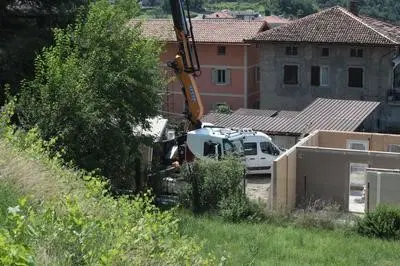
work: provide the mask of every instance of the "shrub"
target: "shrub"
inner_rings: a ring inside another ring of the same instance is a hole
[[[310,228],[316,228],[327,229],[331,230],[335,228],[336,220],[341,216],[339,205],[330,202],[326,202],[321,200],[317,200],[313,201],[310,201],[306,203],[303,209],[300,209],[293,214],[293,220],[294,224],[301,227]]]
[[[249,221],[260,221],[264,219],[264,214],[260,207],[257,203],[251,201],[247,198],[245,194],[241,193],[236,193],[224,198],[218,203],[219,209],[219,213],[226,221],[235,222],[239,222],[244,220]]]
[[[182,175],[185,180],[189,181],[190,185],[183,198],[185,199],[186,204],[192,207],[195,212],[214,211],[218,210],[218,203],[223,199],[240,191],[243,191],[244,166],[240,161],[232,157],[229,157],[219,161],[211,159],[194,160],[196,162],[185,164],[183,167]]]
[[[358,221],[357,226],[357,232],[363,235],[371,237],[375,237],[387,239],[400,240],[400,208],[388,205],[378,205],[374,211],[367,213],[363,218]]]

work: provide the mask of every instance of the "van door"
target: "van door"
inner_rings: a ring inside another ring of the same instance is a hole
[[[272,164],[273,161],[280,155],[280,151],[278,147],[272,143],[268,141],[262,141],[264,142],[260,142],[261,153],[260,158],[260,164],[263,168],[263,169],[268,171],[269,172],[270,172]]]
[[[246,167],[249,173],[251,173],[251,171],[257,169],[259,165],[258,152],[257,146],[257,142],[244,142],[244,152],[246,163]]]

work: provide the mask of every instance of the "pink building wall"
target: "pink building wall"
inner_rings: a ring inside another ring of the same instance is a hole
[[[256,46],[242,43],[236,44],[202,43],[198,43],[197,48],[202,74],[196,81],[203,101],[204,109],[205,114],[212,110],[217,103],[227,103],[233,111],[242,107],[253,108],[255,103],[259,101],[259,83],[255,81],[255,73],[259,60],[258,51]],[[165,103],[164,108],[166,112],[182,113],[184,101],[181,90],[181,86],[177,80],[168,85],[168,94],[165,98]],[[212,78],[212,70],[216,68],[226,68],[230,70],[231,79],[229,84],[225,85],[218,85],[213,83]],[[165,52],[161,55],[161,62],[166,68],[166,61],[174,59],[176,50],[176,43],[168,43],[165,48]],[[225,46],[225,55],[218,55],[217,50],[217,46]]]

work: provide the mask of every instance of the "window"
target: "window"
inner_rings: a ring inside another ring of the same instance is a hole
[[[293,85],[294,84],[298,84],[298,66],[296,65],[285,65],[284,68],[284,84],[289,84]]]
[[[220,55],[225,55],[226,51],[226,47],[224,46],[218,46],[217,49],[217,54]]]
[[[221,155],[221,149],[220,145],[210,142],[205,142],[204,145],[204,149],[203,153],[205,157],[206,156],[215,157],[216,155],[216,146],[218,150],[218,157],[222,156]]]
[[[323,86],[328,86],[329,84],[329,67],[327,66],[321,66],[320,79],[320,85]]]
[[[369,150],[369,141],[367,140],[358,140],[348,139],[347,142],[346,147],[347,149],[362,150]]]
[[[329,67],[327,66],[312,66],[311,69],[311,85],[314,86],[328,86],[329,84]]]
[[[350,51],[350,57],[361,57],[359,58],[363,57],[363,49],[361,48],[351,48]]]
[[[321,56],[326,57],[330,56],[329,55],[329,51],[330,52],[329,48],[323,47],[325,48],[322,48],[321,52]]]
[[[388,152],[391,152],[400,153],[400,145],[396,144],[389,144],[388,147]]]
[[[348,86],[351,87],[362,88],[363,86],[363,68],[351,67],[348,70]]]
[[[288,46],[287,48],[286,46],[286,55],[296,55],[298,54],[297,47]]]
[[[280,154],[279,148],[278,150],[272,143],[268,142],[261,142],[260,145],[261,151],[264,153],[276,156]]]
[[[393,88],[400,88],[400,65],[398,65],[394,68],[393,73]]]
[[[320,84],[320,67],[318,66],[312,66],[311,69],[311,85],[314,86],[319,86]]]
[[[258,66],[256,67],[255,68],[255,81],[258,82],[260,81],[260,67]]]
[[[214,84],[221,85],[226,85],[230,83],[230,70],[228,69],[213,69],[212,72],[212,81]]]
[[[209,142],[205,142],[204,145],[204,153],[203,151],[204,156],[214,156],[215,154],[215,145],[213,143]]]
[[[253,142],[246,142],[248,143],[244,143],[244,155],[246,156],[251,155],[249,156],[253,155],[257,155],[257,143]]]

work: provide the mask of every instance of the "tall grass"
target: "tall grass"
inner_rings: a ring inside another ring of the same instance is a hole
[[[182,234],[195,236],[205,241],[205,253],[212,252],[219,257],[226,257],[228,265],[398,265],[400,258],[400,242],[392,242],[366,238],[349,232],[299,228],[289,225],[285,227],[263,223],[257,224],[240,223],[236,224],[223,222],[221,218],[202,216],[195,216],[184,214],[180,225]]]

